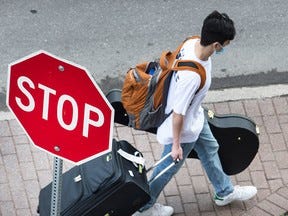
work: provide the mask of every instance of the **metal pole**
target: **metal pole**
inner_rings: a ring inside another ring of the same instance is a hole
[[[61,201],[62,175],[63,164],[63,160],[57,157],[54,157],[53,176],[52,188],[51,193],[51,207],[50,216],[60,216],[61,208]]]

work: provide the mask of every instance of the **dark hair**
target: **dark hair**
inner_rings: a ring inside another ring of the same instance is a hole
[[[214,11],[206,17],[203,23],[202,29],[201,32],[201,45],[206,46],[207,46],[215,42],[219,42],[222,46],[226,40],[233,40],[236,34],[236,31],[234,26],[234,22],[230,19],[228,15],[224,13],[219,13],[218,11]]]

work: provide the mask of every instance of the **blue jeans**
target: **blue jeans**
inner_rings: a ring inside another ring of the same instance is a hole
[[[219,146],[211,131],[208,123],[205,118],[204,126],[196,142],[186,143],[181,143],[183,151],[183,159],[157,179],[150,184],[150,193],[151,199],[145,206],[141,208],[141,212],[153,206],[155,203],[159,195],[164,188],[171,179],[178,171],[181,167],[193,148],[197,153],[202,165],[205,169],[206,173],[214,188],[216,194],[221,197],[225,196],[229,194],[234,190],[230,177],[225,174],[222,167],[218,154],[218,150]],[[167,159],[157,166],[155,168],[152,174],[151,179],[173,162],[172,156],[167,158]],[[170,153],[172,148],[172,143],[164,146],[162,157]]]

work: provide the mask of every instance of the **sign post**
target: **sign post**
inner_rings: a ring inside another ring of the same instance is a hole
[[[7,89],[7,105],[14,114],[16,118],[32,142],[35,146],[54,156],[54,169],[51,210],[51,215],[59,215],[60,211],[62,170],[62,158],[78,165],[111,151],[112,146],[114,110],[99,87],[86,69],[76,64],[60,58],[44,51],[39,51],[14,62],[9,65]]]
[[[63,160],[58,157],[54,157],[53,170],[53,177],[51,195],[51,207],[50,216],[60,216],[61,208],[61,197],[62,179],[62,174]]]

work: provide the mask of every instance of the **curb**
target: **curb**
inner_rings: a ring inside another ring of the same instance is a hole
[[[231,101],[251,99],[270,98],[280,96],[288,95],[288,84],[279,84],[275,85],[271,85],[256,87],[248,87],[234,88],[230,88],[218,90],[209,91],[204,101],[206,103],[223,102],[227,101]]]

